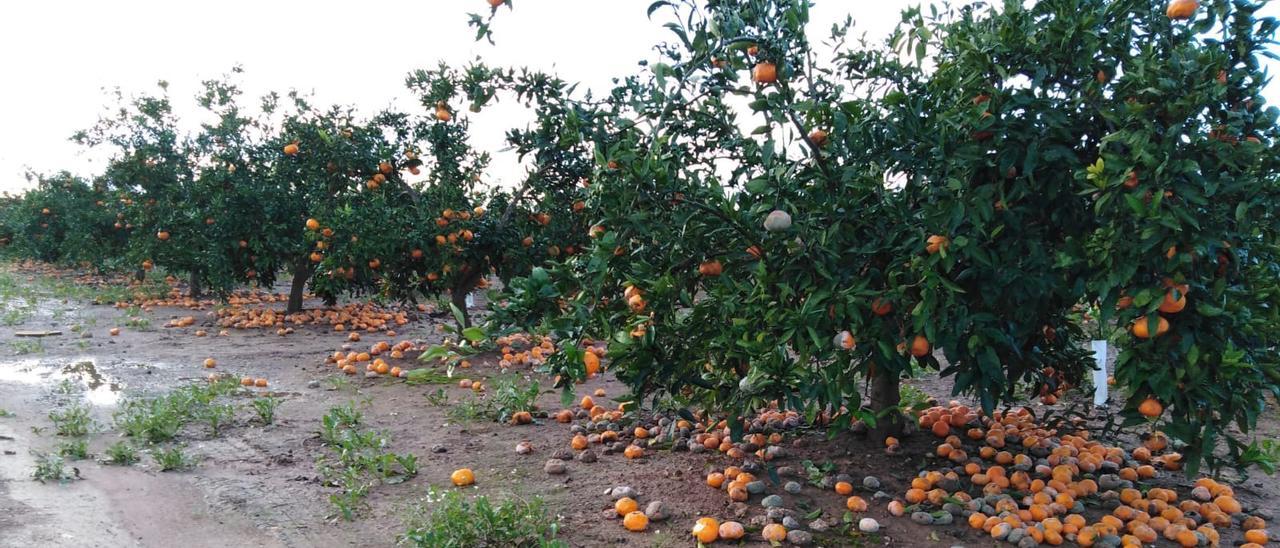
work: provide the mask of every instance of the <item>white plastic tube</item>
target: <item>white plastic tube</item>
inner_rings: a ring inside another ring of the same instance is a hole
[[[1093,340],[1091,343],[1093,353],[1098,369],[1093,371],[1093,383],[1095,388],[1093,401],[1095,406],[1106,406],[1108,398],[1108,377],[1107,356],[1108,342],[1105,340]]]

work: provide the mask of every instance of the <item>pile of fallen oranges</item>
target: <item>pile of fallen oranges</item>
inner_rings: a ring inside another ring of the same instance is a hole
[[[922,471],[900,500],[889,502],[888,510],[895,515],[911,514],[914,522],[931,523],[940,512],[965,517],[969,526],[1000,540],[1028,546],[1073,542],[1083,546],[1140,546],[1155,543],[1160,537],[1185,547],[1219,544],[1221,531],[1238,523],[1244,531],[1245,546],[1260,546],[1268,540],[1263,519],[1246,515],[1230,486],[1202,477],[1185,498],[1170,489],[1146,486],[1140,482],[1157,478],[1163,470],[1180,470],[1182,456],[1171,449],[1167,436],[1153,431],[1133,450],[1096,442],[1084,428],[1065,434],[1038,424],[1026,408],[987,416],[954,402],[921,412],[919,425],[943,440],[934,453],[943,462],[935,469]],[[1098,507],[1110,512],[1090,519],[1087,507]],[[1078,421],[1065,427],[1081,426]]]
[[[402,378],[407,376],[408,370],[392,365],[381,356],[385,354],[387,358],[394,359],[403,358],[405,352],[416,349],[413,342],[406,340],[402,340],[394,344],[388,341],[380,341],[370,346],[367,351],[359,352],[352,350],[336,351],[326,359],[326,363],[334,365],[348,375],[353,375],[357,373],[359,364],[365,364],[366,375],[373,376],[388,375]]]
[[[375,332],[388,330],[393,326],[402,326],[410,321],[408,314],[404,311],[386,309],[370,303],[353,303],[330,308],[313,309],[291,314],[269,307],[248,307],[233,301],[229,306],[217,310],[218,326],[240,329],[276,328],[278,330],[290,329],[290,326],[313,325],[331,326],[335,332],[356,331]]]

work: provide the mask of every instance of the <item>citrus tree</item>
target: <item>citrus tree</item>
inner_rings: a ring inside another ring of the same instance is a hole
[[[596,220],[592,253],[553,279],[539,277],[550,296],[573,297],[569,316],[545,324],[567,337],[608,333],[613,367],[640,395],[671,394],[741,416],[774,400],[840,426],[862,417],[892,431],[899,379],[919,367],[938,368],[990,412],[997,404],[1042,394],[1048,402],[1092,365],[1081,348],[1086,335],[1074,309],[1098,300],[1104,313],[1090,324],[1095,333],[1117,323],[1134,332],[1117,365],[1117,379],[1130,393],[1131,422],[1157,417],[1163,404],[1173,405],[1168,431],[1188,446],[1189,471],[1208,458],[1229,423],[1247,432],[1276,383],[1270,339],[1274,224],[1266,204],[1274,185],[1274,110],[1261,109],[1259,60],[1274,23],[1254,18],[1251,2],[1208,2],[1198,17],[1142,2],[1015,2],[928,14],[912,9],[886,45],[846,44],[847,27],[836,27],[828,63],[803,33],[809,9],[802,3],[747,0],[726,2],[654,2],[650,15],[671,9],[674,38],[645,75],[626,79],[563,138],[593,141],[597,159],[589,200]],[[567,378],[583,378],[587,368],[568,350],[551,362]],[[1246,464],[1253,449],[1232,439],[1229,456]],[[863,409],[862,383],[869,385],[870,405]]]
[[[435,69],[415,71],[407,80],[408,87],[431,113],[417,124],[419,153],[413,168],[425,171],[425,180],[418,186],[414,203],[417,215],[404,230],[413,244],[403,268],[396,269],[409,277],[397,286],[413,288],[425,294],[448,293],[452,306],[460,312],[464,326],[471,322],[464,303],[467,294],[487,284],[487,276],[494,274],[504,280],[528,274],[534,266],[578,254],[586,240],[585,191],[580,183],[592,168],[588,147],[549,147],[545,141],[560,135],[559,127],[565,124],[565,109],[573,105],[568,84],[543,73],[492,68],[478,62],[458,70],[443,65]],[[485,107],[505,99],[519,102],[535,114],[535,124],[527,129],[511,128],[506,139],[516,154],[530,166],[516,188],[510,189],[484,185],[483,176],[491,155],[478,151],[469,142],[470,117],[483,115]],[[456,112],[451,104],[468,104],[466,112]]]
[[[51,262],[70,263],[89,263],[99,268],[112,266],[125,241],[124,233],[115,227],[117,205],[110,200],[101,187],[66,172],[50,175],[28,174],[28,181],[36,184],[19,196],[7,199],[0,209],[0,237],[6,246],[13,245],[12,253]]]
[[[1280,373],[1276,350],[1277,327],[1276,242],[1280,230],[1275,211],[1280,169],[1277,163],[1277,108],[1265,106],[1261,91],[1268,78],[1260,63],[1274,39],[1276,20],[1256,17],[1264,2],[1205,1],[1197,11],[1195,2],[1172,2],[1165,10],[1147,3],[1124,3],[1121,10],[1095,12],[1106,39],[1095,51],[1097,98],[1089,109],[1106,125],[1095,154],[1079,158],[1078,185],[1096,218],[1095,227],[1081,242],[1085,252],[1072,258],[1089,267],[1089,293],[1101,302],[1101,321],[1119,324],[1122,350],[1116,362],[1115,378],[1128,393],[1128,425],[1157,420],[1164,431],[1184,444],[1190,474],[1204,462],[1215,468],[1229,462],[1251,464],[1263,461],[1253,429],[1270,396],[1280,395]]]
[[[341,293],[388,292],[383,263],[405,251],[400,212],[412,204],[413,191],[404,181],[399,166],[404,165],[409,130],[404,116],[386,112],[364,121],[350,107],[317,108],[298,93],[290,93],[284,106],[268,104],[269,115],[282,108],[282,120],[276,133],[265,142],[268,150],[262,162],[264,217],[274,222],[261,233],[262,254],[276,267],[293,269],[287,311],[300,311],[308,281],[317,294],[332,304]]]
[[[129,237],[125,253],[126,261],[145,271],[161,264],[172,272],[190,274],[192,296],[198,296],[208,273],[204,254],[210,251],[204,230],[208,196],[197,188],[191,140],[178,127],[167,92],[168,83],[161,81],[157,93],[140,95],[127,99],[117,89],[115,97],[120,107],[110,116],[105,116],[93,127],[74,135],[73,140],[83,145],[114,147],[115,153],[103,175],[108,188],[123,207],[123,227]]]

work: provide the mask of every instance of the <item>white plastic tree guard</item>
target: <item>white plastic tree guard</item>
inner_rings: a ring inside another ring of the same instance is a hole
[[[1106,406],[1108,399],[1108,366],[1107,361],[1108,351],[1108,344],[1107,340],[1092,340],[1091,346],[1098,369],[1093,371],[1093,377],[1094,393],[1093,402],[1095,407]]]

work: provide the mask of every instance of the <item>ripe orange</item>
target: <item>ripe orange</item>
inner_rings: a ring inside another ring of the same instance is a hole
[[[834,487],[836,493],[847,496],[853,493],[853,486],[848,482],[837,482]]]
[[[819,129],[815,129],[808,136],[810,142],[817,147],[823,147],[826,143],[828,139],[828,134],[825,130]]]
[[[705,545],[716,541],[719,536],[720,523],[714,518],[704,517],[697,520],[692,530],[692,536]]]
[[[292,156],[298,154],[299,150],[299,145],[295,143],[291,143],[283,146],[283,152],[285,155]]]
[[[1148,418],[1151,419],[1155,418],[1161,415],[1163,411],[1163,405],[1156,399],[1149,397],[1139,404],[1138,409],[1139,413]]]
[[[761,533],[764,540],[771,542],[781,542],[785,541],[787,533],[785,527],[780,524],[772,523],[765,526]]]
[[[918,358],[923,357],[929,354],[931,350],[929,340],[922,335],[916,335],[911,342],[910,351],[912,355]]]
[[[1191,18],[1199,8],[1199,2],[1196,0],[1171,0],[1168,5],[1166,11],[1166,16],[1174,20],[1185,20]]]
[[[884,316],[888,314],[892,311],[892,304],[888,301],[877,297],[871,304],[872,313],[878,316]]]
[[[931,255],[945,250],[949,245],[950,241],[948,237],[940,235],[930,235],[926,241],[926,251]]]
[[[317,219],[312,218],[306,219],[306,228],[311,231],[319,230],[320,224]]]
[[[1151,337],[1149,330],[1148,321],[1146,317],[1136,319],[1131,328],[1133,335],[1140,339],[1147,339]],[[1164,318],[1158,316],[1157,329],[1155,335],[1157,337],[1164,334],[1169,330],[1170,326],[1169,322]]]
[[[452,483],[456,486],[465,486],[472,485],[475,480],[474,474],[470,468],[461,468],[453,472],[450,477]]]
[[[1163,313],[1172,314],[1177,313],[1183,310],[1187,304],[1185,292],[1180,289],[1176,292],[1178,293],[1176,300],[1174,289],[1170,289],[1166,293],[1159,307],[1159,311]]]
[[[618,515],[623,516],[638,510],[638,502],[629,497],[623,497],[616,501],[614,508]]]
[[[777,68],[774,63],[767,61],[761,61],[755,65],[752,71],[752,76],[754,81],[761,84],[771,84],[777,82]]]
[[[647,517],[643,512],[637,511],[633,511],[626,514],[623,520],[623,524],[626,529],[633,532],[638,532],[643,531],[647,528],[649,521]]]
[[[209,368],[214,368],[216,365],[216,360],[212,358],[207,358],[204,362],[204,367]]]

